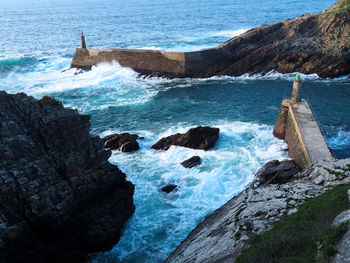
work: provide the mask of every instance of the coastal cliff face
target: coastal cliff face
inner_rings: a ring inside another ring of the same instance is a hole
[[[108,162],[111,151],[105,149],[100,138],[89,136],[89,116],[81,115],[75,110],[65,109],[61,103],[50,97],[44,97],[38,101],[22,93],[13,95],[0,91],[0,118],[1,122],[0,139],[0,262],[77,262],[83,260],[87,253],[111,249],[119,240],[124,225],[135,209],[133,203],[134,186],[125,179],[125,174]]]
[[[194,52],[166,52],[147,50],[129,50],[115,49],[107,50],[77,49],[70,67],[88,69],[99,63],[117,61],[122,66],[131,68],[143,75],[150,75],[165,76],[170,78],[181,77],[199,77],[203,78],[217,75],[240,76],[244,74],[266,73],[272,71],[277,71],[281,73],[287,73],[298,72],[308,74],[316,73],[321,77],[328,77],[332,78],[350,74],[350,4],[348,0],[341,0],[329,9],[314,15],[306,14],[294,19],[290,19],[270,25],[264,25],[250,30],[229,40],[218,47]]]
[[[287,216],[296,213],[299,207],[309,199],[319,196],[327,190],[339,185],[350,183],[350,159],[334,161],[320,161],[314,164],[311,168],[303,170],[293,176],[290,176],[290,165],[284,166],[284,172],[287,172],[288,178],[284,176],[280,177],[282,180],[271,182],[264,181],[264,173],[271,177],[271,170],[275,175],[280,173],[273,169],[274,163],[270,162],[257,173],[254,181],[243,191],[224,205],[215,211],[201,222],[176,249],[165,261],[165,263],[190,263],[234,262],[243,250],[249,246],[248,242],[249,236],[256,234],[261,234],[271,229],[273,225]],[[280,166],[283,162],[277,162]]]
[[[250,73],[267,72],[271,70],[275,70],[282,73],[297,72],[308,74],[316,73],[321,77],[335,77],[350,74],[350,2],[342,0],[329,9],[314,15],[306,14],[300,17],[294,19],[290,19],[270,25],[264,25],[251,30],[224,43],[222,47],[227,47],[230,51],[232,55],[232,64],[218,73],[221,75],[241,75],[248,72]]]

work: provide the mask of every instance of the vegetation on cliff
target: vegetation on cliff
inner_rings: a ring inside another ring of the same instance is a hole
[[[347,230],[347,226],[343,224],[337,227],[331,226],[332,222],[337,215],[343,211],[350,208],[347,192],[350,188],[350,185],[342,185],[326,192],[322,195],[314,199],[309,200],[299,209],[297,213],[287,217],[284,221],[277,223],[271,230],[266,232],[261,235],[252,235],[249,241],[250,247],[242,252],[242,253],[237,259],[236,263],[259,262],[264,263],[275,262],[288,263],[303,262],[329,262],[330,257],[336,253],[335,246],[336,244]]]

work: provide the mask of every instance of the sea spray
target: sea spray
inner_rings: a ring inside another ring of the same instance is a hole
[[[157,151],[150,148],[158,139],[178,132],[183,133],[192,127],[183,123],[179,125],[162,131],[157,134],[147,131],[134,131],[145,138],[139,141],[141,148],[137,153],[129,154],[114,152],[110,160],[121,168],[136,185],[135,196],[136,213],[129,223],[119,244],[110,252],[98,255],[92,262],[98,262],[103,258],[108,258],[125,262],[132,262],[136,258],[143,258],[143,262],[161,262],[189,233],[205,216],[212,212],[242,190],[245,185],[251,181],[254,173],[266,162],[272,159],[280,159],[289,158],[284,150],[287,146],[284,142],[273,137],[272,126],[241,122],[218,121],[207,123],[212,127],[220,128],[219,139],[213,149],[206,151],[173,146],[167,151]],[[201,166],[191,169],[181,167],[180,162],[194,155],[199,155],[202,160]],[[177,189],[168,195],[160,191],[161,187],[170,183],[178,185]],[[120,131],[116,130],[109,130],[102,133],[101,136]]]

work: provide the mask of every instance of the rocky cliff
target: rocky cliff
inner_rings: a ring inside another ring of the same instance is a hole
[[[272,228],[275,223],[298,211],[299,207],[309,199],[319,196],[326,190],[338,185],[350,183],[350,159],[334,161],[319,161],[310,168],[291,176],[292,169],[297,172],[297,168],[290,169],[295,165],[288,162],[270,162],[257,173],[254,181],[242,192],[210,215],[199,224],[165,261],[165,263],[207,263],[218,262],[223,263],[234,262],[243,250],[249,246],[247,241],[251,235],[264,233]],[[265,180],[273,177],[273,180]]]
[[[314,15],[306,14],[294,19],[290,19],[270,25],[264,25],[251,30],[224,43],[222,47],[226,46],[232,55],[230,64],[218,73],[221,75],[241,75],[248,72],[250,73],[267,72],[271,70],[275,70],[282,73],[297,72],[308,74],[316,73],[322,77],[336,77],[350,74],[350,2],[345,0],[341,0],[329,9]]]
[[[124,173],[108,162],[111,151],[105,149],[100,138],[89,136],[89,116],[79,115],[77,111],[64,108],[61,103],[50,97],[44,97],[38,101],[24,94],[11,95],[4,92],[0,92],[0,196],[0,262],[77,262],[83,260],[87,253],[111,249],[119,240],[124,224],[134,211],[133,198],[134,186],[126,180]]]
[[[350,0],[340,0],[329,9],[314,15],[306,14],[294,19],[289,19],[269,25],[264,25],[250,30],[245,33],[231,39],[215,48],[192,52],[166,52],[146,50],[131,50],[113,49],[109,50],[77,49],[73,58],[71,66],[77,68],[89,69],[98,63],[116,61],[122,66],[129,67],[142,74],[164,76],[171,78],[178,77],[210,77],[216,75],[240,76],[246,73],[252,74],[257,73],[266,73],[273,70],[284,73],[298,72],[308,74],[316,73],[321,77],[328,77],[332,78],[350,74]]]

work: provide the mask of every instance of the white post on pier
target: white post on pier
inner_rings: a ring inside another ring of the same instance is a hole
[[[294,78],[293,86],[291,102],[294,103],[296,103],[301,102],[301,98],[302,82],[300,75],[297,75],[295,79]]]

